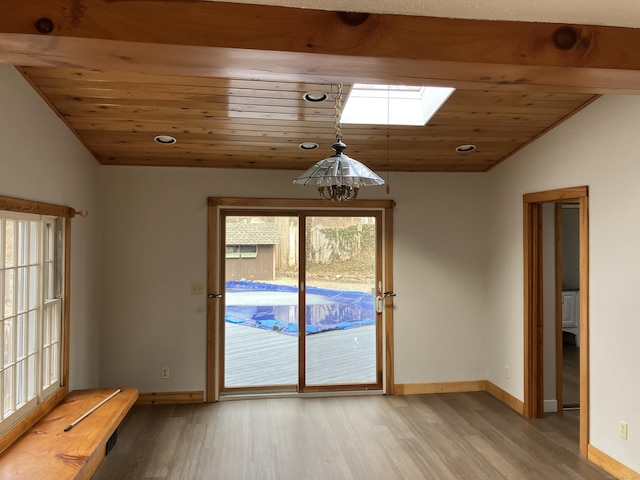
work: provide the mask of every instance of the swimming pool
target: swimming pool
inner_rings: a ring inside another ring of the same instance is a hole
[[[228,281],[226,285],[225,308],[225,322],[277,331],[285,334],[294,335],[298,334],[298,290],[296,286],[273,284],[265,282],[243,281]],[[313,287],[308,287],[306,293],[306,334],[312,334],[332,330],[344,329],[367,325],[375,324],[374,296],[368,293],[345,290],[335,290]]]

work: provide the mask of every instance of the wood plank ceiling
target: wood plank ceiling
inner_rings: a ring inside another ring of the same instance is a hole
[[[19,70],[103,165],[173,166],[304,170],[332,153],[331,146],[334,142],[334,105],[331,95],[332,85],[218,78],[147,75],[135,73],[42,67],[23,67]],[[345,153],[380,171],[463,172],[485,172],[587,105],[597,97],[591,94],[464,90],[458,89],[426,126],[343,125],[342,130],[347,149]],[[303,93],[318,89],[329,94],[329,100],[320,104],[303,101]],[[174,145],[159,145],[152,140],[157,135],[170,135],[178,139]],[[304,151],[298,147],[303,142],[318,142],[319,150]],[[467,153],[456,153],[455,147],[472,143],[478,149]]]

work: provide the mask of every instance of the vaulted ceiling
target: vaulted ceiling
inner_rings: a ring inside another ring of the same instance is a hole
[[[389,15],[375,15],[199,1],[131,0],[124,2],[85,0],[80,5],[72,0],[4,0],[0,5],[0,62],[15,64],[102,164],[133,165],[173,165],[235,168],[304,169],[329,153],[334,139],[332,102],[309,104],[301,96],[310,89],[330,92],[332,83],[343,82],[347,90],[353,82],[451,86],[458,89],[426,127],[342,125],[348,154],[378,170],[485,172],[604,93],[638,93],[640,89],[639,34],[637,30],[594,26],[472,21]],[[175,145],[155,145],[153,137],[160,134],[174,135],[178,141]],[[297,146],[303,142],[318,142],[320,150],[302,151]],[[454,148],[465,143],[477,145],[476,151],[460,154]]]
[[[304,170],[317,161],[331,154],[331,145],[335,142],[334,125],[335,112],[331,85],[199,77],[161,76],[107,71],[101,72],[62,68],[24,67],[22,72],[100,162],[107,165],[189,166]],[[457,90],[426,126],[342,125],[342,132],[348,147],[346,153],[375,169],[394,171],[448,171],[485,172],[593,100],[594,95],[529,92],[509,92]],[[324,91],[329,99],[321,103],[311,103],[302,99],[307,91]],[[154,143],[155,135],[170,135],[178,140],[174,145]],[[301,150],[299,144],[312,141],[320,146],[317,150]],[[458,153],[456,147],[470,144],[477,147],[474,151]]]

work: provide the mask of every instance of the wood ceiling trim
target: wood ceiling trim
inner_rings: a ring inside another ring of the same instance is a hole
[[[11,64],[121,70],[134,72],[243,78],[265,78],[316,81],[420,83],[427,79],[434,85],[444,84],[472,89],[539,90],[597,93],[640,93],[640,57],[636,54],[640,43],[640,30],[614,27],[448,19],[397,15],[342,13],[305,9],[204,1],[178,2],[167,0],[129,0],[125,2],[102,0],[26,0],[3,0],[0,4],[0,62]],[[51,34],[39,33],[35,26],[42,19],[50,19]]]

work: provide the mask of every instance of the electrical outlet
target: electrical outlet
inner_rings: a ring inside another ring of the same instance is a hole
[[[510,377],[510,369],[507,365],[505,368],[505,379],[509,379]]]
[[[200,295],[204,294],[204,286],[202,282],[193,282],[191,285],[191,295]]]
[[[621,439],[627,440],[628,436],[628,425],[626,422],[622,421],[620,421],[620,426],[619,435]]]
[[[164,379],[169,379],[170,376],[169,367],[162,367],[161,372],[161,378]]]

